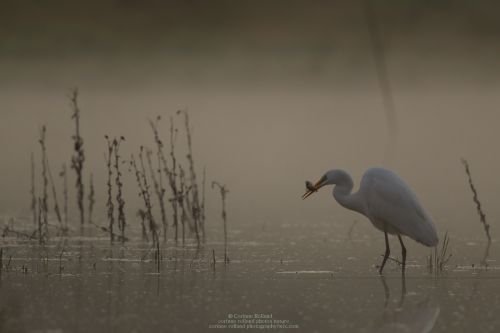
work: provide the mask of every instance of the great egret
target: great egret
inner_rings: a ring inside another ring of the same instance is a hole
[[[438,237],[433,220],[420,204],[416,196],[410,188],[400,177],[390,170],[379,168],[369,168],[362,177],[359,189],[356,193],[352,193],[353,183],[351,176],[345,171],[338,169],[330,170],[323,175],[318,182],[313,185],[307,181],[306,185],[307,190],[301,198],[305,199],[325,185],[334,185],[333,196],[338,203],[346,208],[360,213],[366,216],[376,228],[384,232],[386,249],[379,271],[380,275],[390,254],[388,234],[397,235],[402,249],[402,272],[405,273],[406,250],[401,236],[407,236],[418,242],[430,247],[436,246],[438,242]]]

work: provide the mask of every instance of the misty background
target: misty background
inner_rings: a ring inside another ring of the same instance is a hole
[[[500,113],[500,4],[495,1],[372,1],[380,28],[398,121],[398,133],[394,158],[389,162],[384,160],[387,136],[386,121],[363,1],[86,1],[0,1],[0,213],[14,215],[29,214],[30,152],[39,160],[38,129],[47,124],[47,147],[53,174],[70,161],[73,129],[68,94],[73,87],[79,87],[87,185],[90,170],[94,175],[98,205],[93,218],[99,223],[105,221],[105,134],[127,138],[122,147],[125,159],[142,145],[153,147],[153,137],[146,119],[163,115],[162,137],[168,139],[168,116],[187,107],[194,129],[193,146],[199,176],[206,165],[208,185],[213,179],[228,185],[228,216],[230,224],[256,226],[322,222],[345,223],[347,229],[353,220],[366,220],[336,204],[326,188],[306,201],[300,200],[305,180],[315,181],[330,168],[343,168],[353,176],[356,188],[364,171],[371,166],[387,166],[404,178],[436,220],[440,233],[472,234],[483,237],[460,158],[466,157],[494,235],[500,227],[499,127]],[[130,220],[140,204],[133,175],[125,172],[126,209]],[[208,226],[219,226],[219,193],[208,188]],[[178,152],[185,145],[181,134]],[[72,211],[77,212],[71,196]]]

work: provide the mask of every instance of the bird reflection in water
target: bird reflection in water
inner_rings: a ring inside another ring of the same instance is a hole
[[[388,284],[384,276],[379,277],[383,286],[385,298],[385,302],[384,309],[380,317],[374,322],[372,332],[411,332],[426,333],[431,331],[435,325],[440,313],[440,307],[438,303],[429,296],[417,303],[409,303],[405,304],[405,299],[407,295],[406,283],[406,279],[403,274],[401,277],[401,292],[399,298],[395,303],[396,305],[392,306],[391,297],[391,292]]]

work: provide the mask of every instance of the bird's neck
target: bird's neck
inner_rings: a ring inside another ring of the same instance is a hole
[[[353,181],[349,176],[349,179],[345,179],[343,182],[339,183],[334,187],[333,192],[333,196],[338,203],[344,207],[351,210],[361,213],[363,213],[363,207],[356,193],[352,193],[353,187]]]

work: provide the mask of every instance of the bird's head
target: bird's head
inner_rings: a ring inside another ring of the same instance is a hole
[[[302,199],[305,199],[315,192],[316,192],[322,187],[326,185],[330,185],[337,184],[340,174],[344,172],[343,171],[336,169],[326,172],[315,184],[309,183],[311,182],[306,182],[307,191],[302,195]]]

